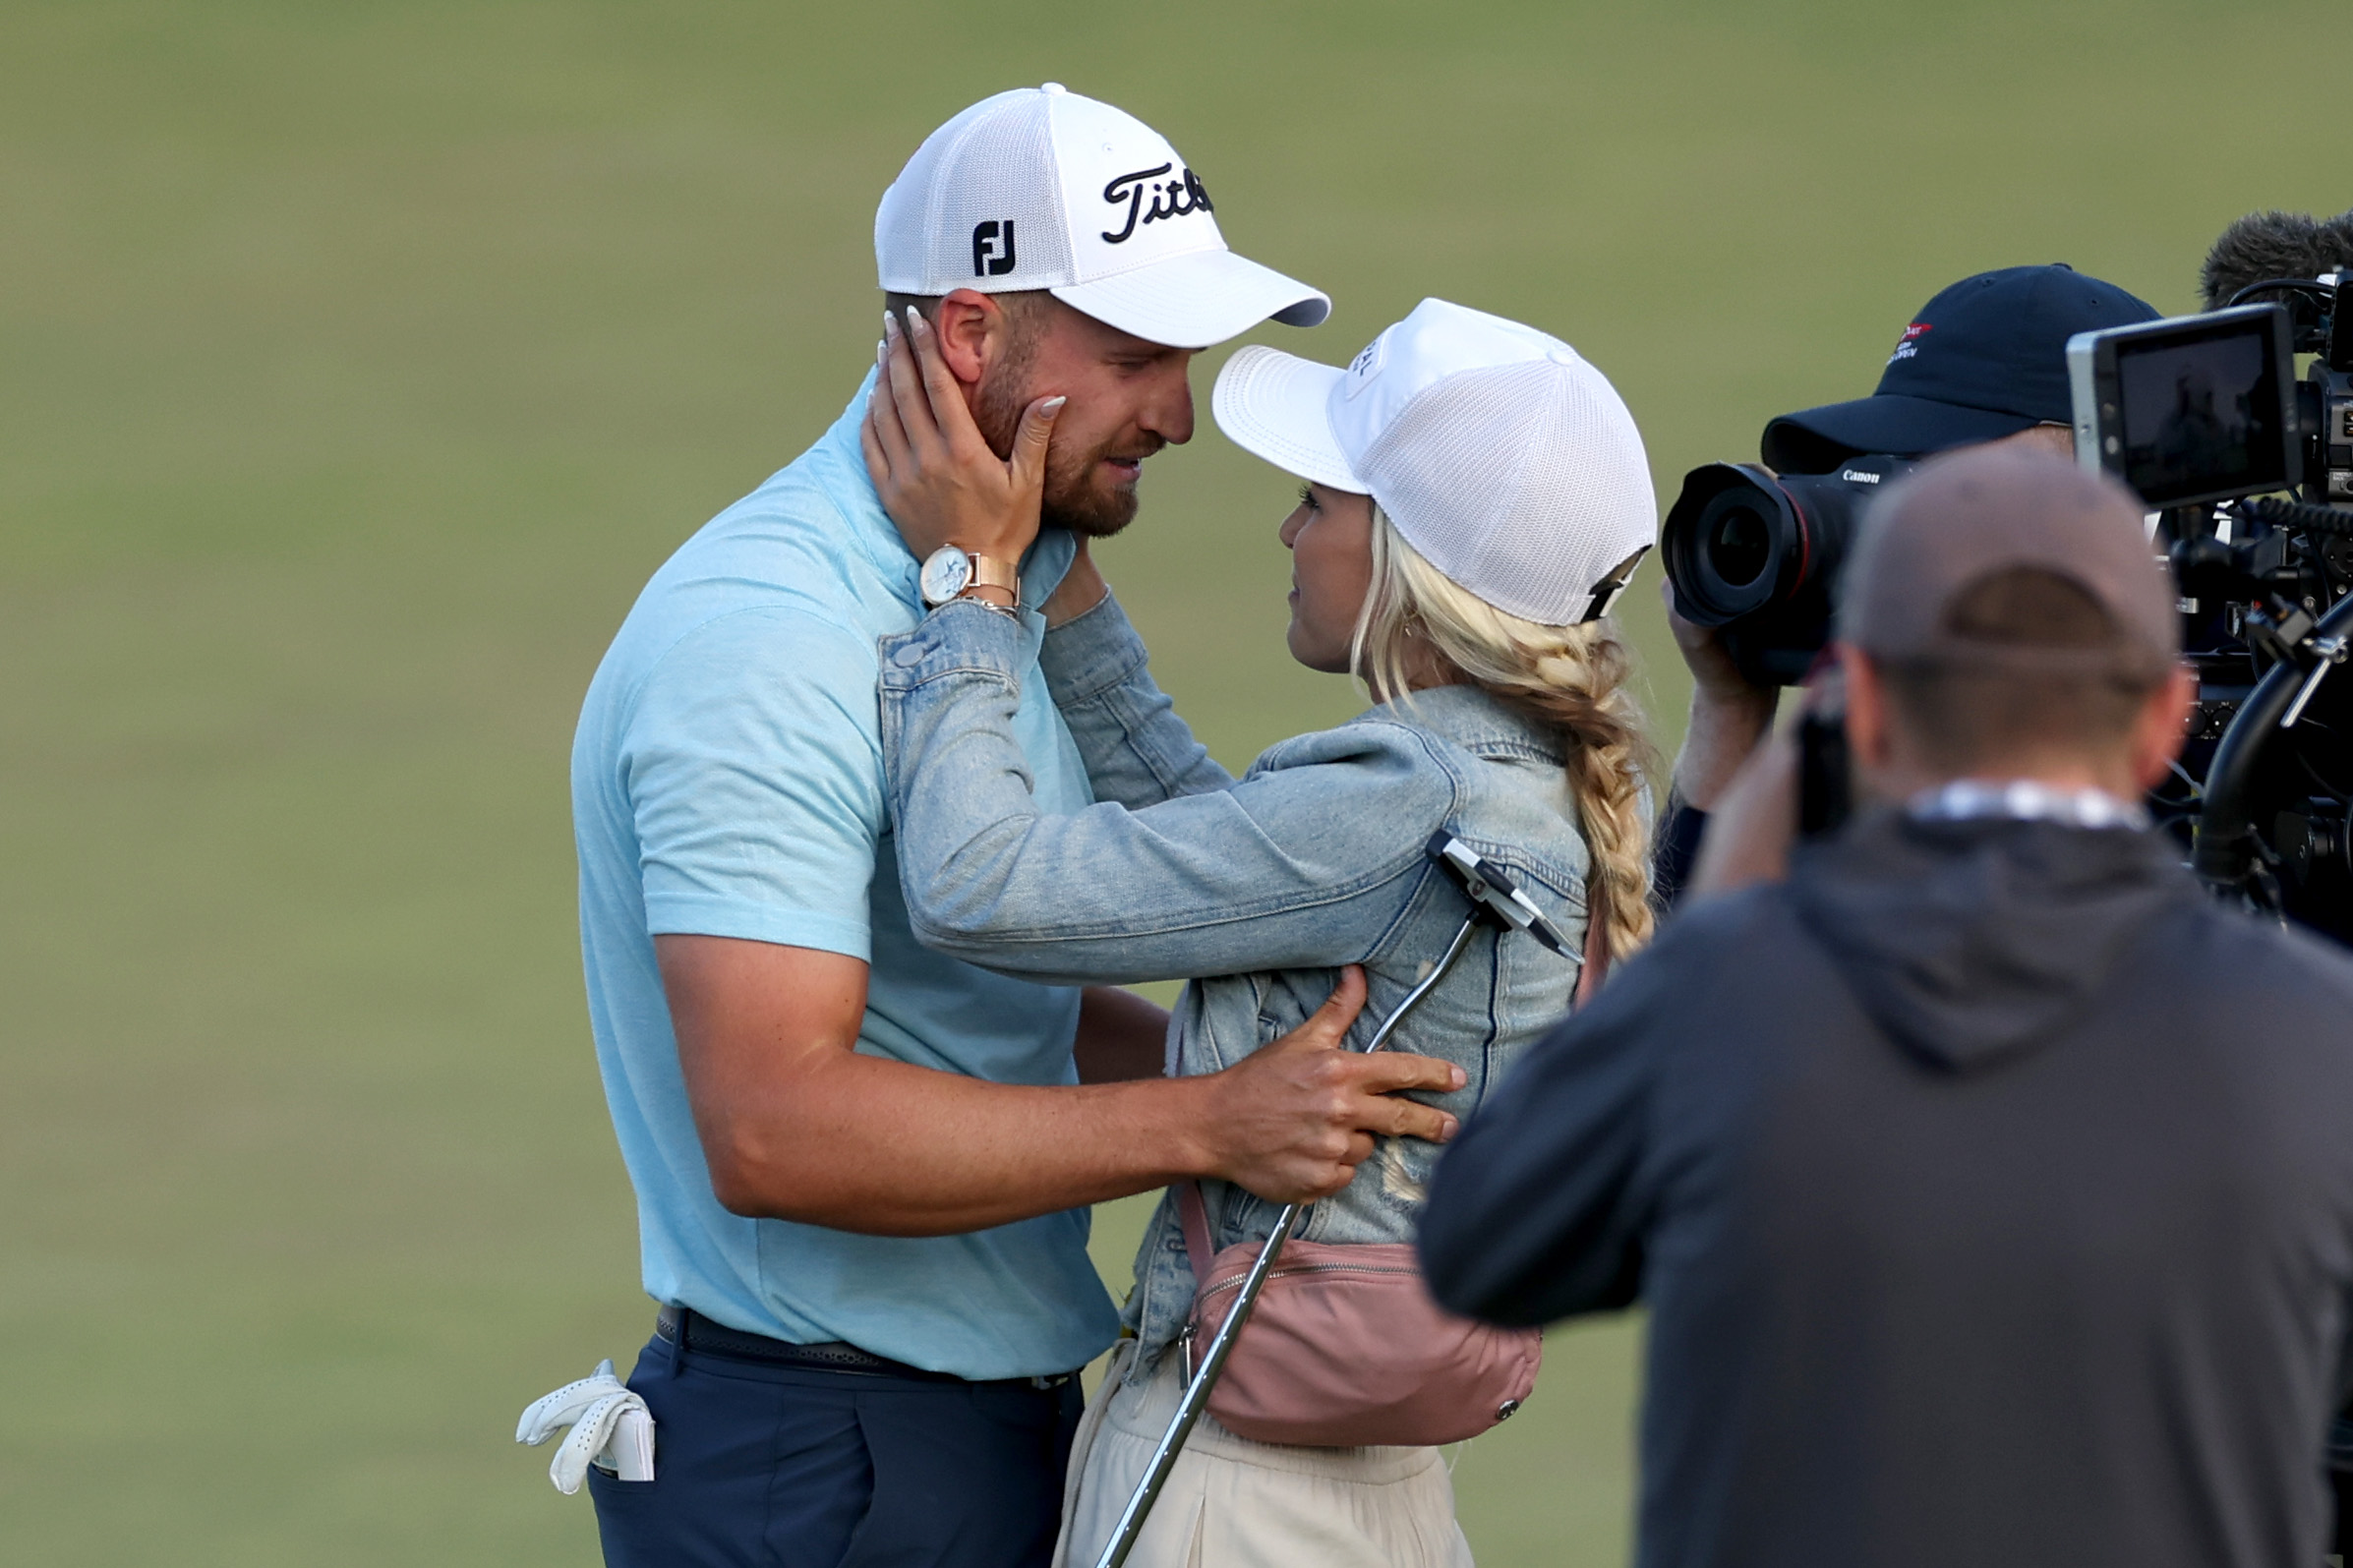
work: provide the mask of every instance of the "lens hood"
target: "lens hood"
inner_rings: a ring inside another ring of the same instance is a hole
[[[1749,464],[1709,464],[1691,471],[1662,529],[1662,548],[1678,613],[1691,622],[1719,629],[1723,644],[1752,680],[1787,684],[1800,680],[1827,640],[1835,581],[1866,505],[1882,486],[1915,465],[1892,454],[1853,458],[1829,475],[1786,476]]]
[[[1661,530],[1667,571],[1676,587],[1677,612],[1697,624],[1720,627],[1764,609],[1787,596],[1786,578],[1802,571],[1805,536],[1802,521],[1786,490],[1769,471],[1753,465],[1719,463],[1691,470]]]

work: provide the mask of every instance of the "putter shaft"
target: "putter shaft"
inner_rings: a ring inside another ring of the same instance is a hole
[[[1286,1204],[1237,1293],[1232,1307],[1209,1344],[1112,1536],[1096,1562],[1096,1568],[1123,1568],[1193,1426],[1201,1416],[1234,1343],[1305,1205]],[[1482,916],[1474,907],[1432,971],[1405,996],[1363,1049],[1366,1055],[1380,1050],[1408,1013],[1444,977],[1469,944]]]

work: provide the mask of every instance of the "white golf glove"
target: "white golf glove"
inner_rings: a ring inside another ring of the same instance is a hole
[[[567,1496],[578,1492],[591,1463],[625,1481],[651,1481],[654,1478],[654,1425],[645,1401],[618,1380],[611,1359],[601,1362],[594,1374],[543,1397],[525,1410],[517,1425],[516,1442],[536,1446],[548,1440],[559,1428],[569,1424],[572,1430],[557,1450],[550,1467],[551,1481]]]

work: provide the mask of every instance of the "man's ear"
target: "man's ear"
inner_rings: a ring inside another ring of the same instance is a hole
[[[945,362],[953,376],[969,391],[978,386],[991,360],[1007,352],[1011,322],[1002,306],[991,297],[970,288],[958,288],[943,296],[933,308],[932,322]]]
[[[2131,738],[2131,757],[2136,783],[2144,792],[2151,788],[2167,776],[2185,741],[2188,717],[2197,700],[2197,676],[2185,667],[2176,664],[2158,689],[2147,698],[2136,718]]]

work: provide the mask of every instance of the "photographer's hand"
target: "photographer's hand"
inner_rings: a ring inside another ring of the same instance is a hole
[[[1038,399],[1025,411],[1006,457],[996,454],[982,436],[928,322],[911,308],[904,330],[888,314],[878,376],[859,434],[866,466],[886,511],[918,560],[945,545],[1005,561],[1019,560],[1038,533],[1046,455],[1054,423],[1065,401],[1059,396]]]
[[[1711,812],[1685,897],[1690,902],[1759,883],[1781,881],[1787,874],[1789,853],[1795,840],[1799,807],[1799,759],[1794,737],[1787,733],[1768,737],[1737,770]]]
[[[1746,762],[1771,731],[1779,700],[1779,688],[1751,683],[1723,646],[1716,630],[1689,621],[1677,613],[1672,580],[1661,585],[1669,625],[1694,682],[1688,728],[1674,770],[1675,790],[1686,804],[1703,811],[1714,811]]]
[[[1787,874],[1791,850],[1799,836],[1806,784],[1798,725],[1765,738],[1739,769],[1709,819],[1688,891],[1694,900],[1759,883],[1781,881]],[[1844,712],[1845,676],[1838,665],[1820,667],[1801,694],[1802,715],[1835,720]]]

